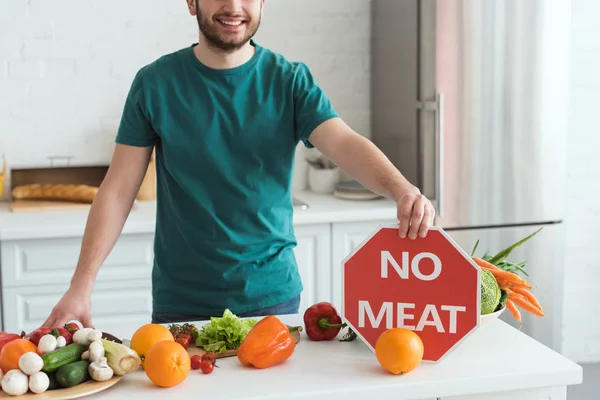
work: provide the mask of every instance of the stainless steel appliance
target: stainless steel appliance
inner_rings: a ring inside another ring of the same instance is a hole
[[[478,256],[486,250],[495,252],[528,235],[543,225],[543,230],[510,256],[512,261],[527,261],[528,280],[546,312],[543,318],[523,312],[522,330],[553,349],[560,351],[563,294],[566,137],[567,133],[570,8],[567,0],[372,0],[372,139],[409,180],[416,184],[434,202],[438,214],[436,225],[442,226],[468,253],[479,238]],[[518,327],[507,310],[501,318]]]

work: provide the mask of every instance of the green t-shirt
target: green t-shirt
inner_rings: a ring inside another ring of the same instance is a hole
[[[152,278],[154,311],[163,312],[220,315],[226,307],[238,314],[280,303],[300,294],[303,288],[293,250],[295,243],[291,187],[295,150],[300,141],[311,148],[308,137],[319,124],[338,115],[304,63],[290,61],[252,41],[256,52],[248,62],[232,69],[218,70],[207,67],[197,59],[191,46],[164,56],[138,70],[130,89],[116,139],[117,143],[136,146],[156,145],[157,209]]]

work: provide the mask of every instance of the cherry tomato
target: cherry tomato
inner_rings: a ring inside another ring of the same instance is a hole
[[[214,364],[215,362],[216,364],[216,359],[214,355],[211,353],[206,353],[202,355],[202,360],[207,360]]]
[[[214,364],[209,360],[203,360],[201,363],[200,368],[204,374],[210,374],[214,369]]]
[[[72,322],[65,324],[64,327],[67,330],[72,333],[73,333],[81,328],[79,326],[78,324],[74,322]]]
[[[185,349],[188,349],[190,345],[191,340],[191,336],[190,335],[180,334],[179,336],[175,338],[175,341],[182,345]]]
[[[200,369],[203,361],[202,357],[198,355],[195,355],[191,357],[191,368],[194,370]]]

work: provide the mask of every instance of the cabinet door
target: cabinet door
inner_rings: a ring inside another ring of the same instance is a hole
[[[138,280],[103,282],[97,282],[93,291],[91,301],[93,324],[105,331],[116,335],[129,334],[142,325],[151,321],[152,299],[150,279]],[[52,309],[60,299],[68,287],[68,283],[42,286],[27,286],[4,289],[2,306],[4,315],[4,330],[11,332],[29,331],[39,327],[49,315]]]
[[[80,253],[81,237],[70,237],[66,238],[54,238],[6,241],[1,242],[2,287],[20,287],[32,285],[38,285],[59,284],[70,281],[76,266]],[[150,277],[153,258],[153,234],[131,234],[121,235],[105,261],[97,276],[97,282],[113,280],[132,279],[145,279]]]
[[[342,263],[345,258],[369,236],[375,232],[381,225],[393,225],[399,222],[396,220],[387,220],[383,221],[358,222],[338,223],[334,223],[332,229],[332,263],[331,267],[332,273],[332,300],[337,309],[341,309],[342,295]]]
[[[330,272],[331,256],[331,247],[330,224],[314,224],[312,225],[300,225],[295,227],[295,233],[298,244],[295,250],[295,254],[304,288],[301,298],[300,310],[301,314],[307,308],[316,302],[321,301],[331,301],[331,276]]]

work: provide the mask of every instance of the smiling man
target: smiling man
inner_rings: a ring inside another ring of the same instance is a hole
[[[134,79],[124,107],[112,162],[91,209],[82,244],[80,258],[69,288],[44,325],[59,326],[74,318],[91,327],[90,296],[98,271],[119,236],[144,176],[152,150],[156,149],[157,207],[153,271],[153,322],[162,323],[196,320],[221,315],[226,308],[241,316],[297,313],[303,287],[294,255],[293,207],[290,192],[295,151],[298,143],[314,146],[367,188],[398,203],[399,234],[413,239],[426,234],[433,221],[434,210],[431,204],[389,161],[371,142],[351,129],[339,116],[305,64],[289,60],[251,40],[259,27],[263,12],[264,0],[187,0],[190,14],[196,17],[200,31],[198,43],[163,56],[140,69]]]

